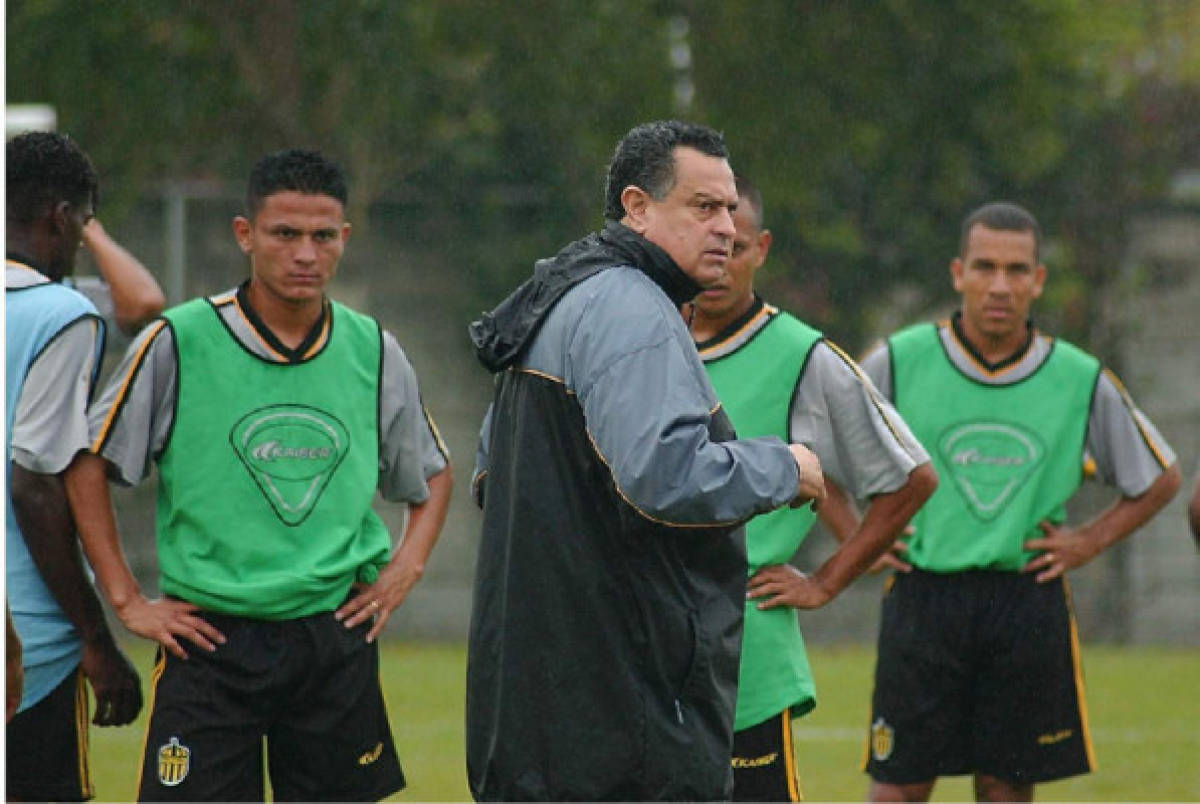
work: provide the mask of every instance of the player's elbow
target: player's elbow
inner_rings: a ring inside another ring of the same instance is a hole
[[[122,332],[131,337],[135,335],[147,324],[154,319],[162,312],[166,305],[165,297],[160,289],[156,287],[146,289],[131,299],[123,301],[119,308],[114,311],[114,317],[118,326]]]
[[[1177,494],[1182,482],[1182,474],[1177,462],[1165,470],[1148,490],[1160,507],[1167,504]]]
[[[907,484],[914,501],[919,506],[925,503],[937,489],[939,481],[938,476],[931,463],[927,462],[916,466],[910,474]]]

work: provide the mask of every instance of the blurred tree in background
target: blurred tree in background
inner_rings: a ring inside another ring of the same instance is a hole
[[[376,203],[414,204],[457,274],[465,316],[491,304],[530,269],[531,262],[599,224],[604,168],[616,139],[638,121],[681,115],[725,131],[736,168],[762,185],[777,243],[765,283],[770,296],[853,348],[893,322],[880,315],[913,316],[950,296],[946,272],[964,212],[984,201],[1003,197],[1029,205],[1050,235],[1051,281],[1043,311],[1069,335],[1088,343],[1096,292],[1116,271],[1129,215],[1159,198],[1180,165],[1200,165],[1200,4],[1195,0],[882,0],[876,3],[598,0],[590,4],[528,0],[492,4],[460,0],[200,1],[75,3],[68,0],[11,0],[7,5],[8,101],[53,103],[62,129],[79,138],[102,169],[106,215],[117,215],[170,181],[241,182],[252,161],[271,148],[318,146],[345,164],[352,177],[351,219],[363,222]]]

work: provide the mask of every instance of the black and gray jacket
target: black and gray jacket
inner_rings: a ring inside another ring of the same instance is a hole
[[[467,759],[471,790],[478,799],[721,799],[731,795],[730,751],[746,574],[742,521],[790,501],[798,485],[795,465],[784,443],[774,438],[735,441],[677,308],[700,290],[663,251],[619,223],[605,229],[568,246],[553,258],[537,262],[533,278],[470,328],[480,361],[496,375],[495,396],[483,429],[474,488],[484,512],[469,643],[467,706]]]

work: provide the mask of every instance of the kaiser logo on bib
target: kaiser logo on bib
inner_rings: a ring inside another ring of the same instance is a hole
[[[288,525],[298,525],[309,515],[348,451],[349,435],[343,424],[329,413],[312,407],[284,404],[260,408],[242,417],[230,432],[230,441],[237,455],[278,517]]]
[[[1012,423],[977,421],[954,425],[942,434],[938,444],[942,459],[969,508],[979,518],[987,522],[996,518],[1042,461],[1046,451],[1035,434]]]

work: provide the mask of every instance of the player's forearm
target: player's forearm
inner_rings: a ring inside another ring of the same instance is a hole
[[[108,285],[113,298],[114,315],[120,328],[128,334],[132,334],[161,312],[165,304],[165,296],[153,276],[138,259],[112,239],[103,228],[98,220],[94,219],[83,229],[83,241],[96,262],[98,270]]]
[[[140,596],[140,588],[127,563],[121,544],[108,486],[105,458],[85,452],[78,455],[64,475],[67,495],[78,520],[80,541],[96,576],[98,586],[118,616],[129,602]]]
[[[1079,530],[1092,544],[1095,556],[1123,539],[1148,521],[1172,499],[1180,487],[1182,479],[1178,464],[1174,464],[1157,477],[1148,489],[1137,497],[1123,497]]]
[[[825,477],[826,499],[818,511],[819,519],[839,542],[844,542],[853,535],[859,526],[861,517],[849,495],[834,481],[827,474]]]
[[[75,524],[61,477],[33,472],[13,463],[10,474],[10,491],[17,522],[31,557],[46,586],[58,605],[84,641],[89,642],[110,637],[101,605],[85,573],[76,537]]]
[[[447,515],[453,483],[451,466],[447,465],[445,469],[428,479],[429,495],[425,502],[411,507],[408,524],[402,542],[393,556],[391,563],[405,565],[420,575],[438,539]]]
[[[870,567],[892,545],[899,533],[936,489],[938,481],[937,476],[930,464],[924,463],[913,469],[903,486],[893,492],[877,495],[872,499],[858,528],[817,571],[814,576],[817,582],[835,596]]]

